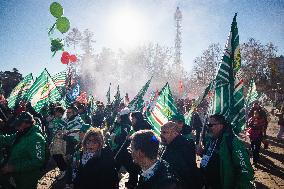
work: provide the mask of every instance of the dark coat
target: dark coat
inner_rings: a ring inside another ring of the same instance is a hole
[[[179,181],[167,162],[162,160],[163,161],[158,161],[157,164],[154,169],[154,175],[148,179],[143,178],[145,177],[140,176],[138,184],[139,185],[135,188],[138,189],[181,189],[179,185]]]
[[[114,160],[112,154],[110,150],[106,148],[103,148],[99,157],[95,157],[89,160],[84,166],[80,166],[79,171],[78,169],[78,174],[74,181],[74,188],[77,189],[94,189],[92,188],[101,189],[118,189],[119,187],[119,183],[118,174],[115,168],[115,165]]]
[[[196,132],[200,133],[202,129],[202,122],[198,113],[197,112],[193,112],[192,114],[191,123],[190,121],[190,125],[194,131],[195,129],[196,131]]]
[[[175,138],[169,145],[167,145],[165,150],[161,158],[168,162],[173,169],[177,175],[181,180],[182,184],[187,188],[196,188],[200,185],[198,181],[200,177],[198,176],[200,175],[197,168],[196,162],[195,145],[193,140],[189,140],[180,135]]]

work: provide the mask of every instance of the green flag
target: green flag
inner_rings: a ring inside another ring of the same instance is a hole
[[[31,102],[32,107],[38,112],[42,109],[41,108],[49,104],[50,103],[58,102],[61,98],[61,96],[54,83],[47,70],[45,68],[44,70],[41,74],[36,80],[33,84],[28,91],[25,96],[26,100]]]
[[[241,71],[241,58],[239,44],[239,38],[237,25],[236,18],[237,14],[235,14],[231,27],[231,31],[226,44],[221,64],[215,79],[212,84],[213,88],[213,96],[210,109],[209,114],[221,114],[225,116],[227,120],[231,122],[235,133],[237,134],[244,129],[245,123],[245,111],[244,106],[243,85],[243,81]]]
[[[20,81],[12,91],[7,99],[9,108],[12,108],[12,110],[15,106],[22,98],[26,93],[31,86],[33,82],[33,78],[32,74],[28,74],[30,75],[25,76],[22,81]]]
[[[113,104],[114,110],[116,110],[119,106],[122,99],[120,96],[120,89],[118,84],[117,89],[117,91],[115,97],[114,95],[114,100],[112,104]]]
[[[52,79],[56,87],[65,87],[66,85],[66,72],[65,70],[63,71],[58,73],[53,76],[52,75]]]
[[[250,80],[250,85],[247,96],[246,101],[246,105],[247,107],[253,102],[257,100],[258,100],[259,95],[258,94],[257,90],[256,89],[256,85],[253,79]]]
[[[144,105],[144,101],[143,98],[147,91],[151,82],[152,78],[153,77],[151,77],[142,88],[134,98],[128,105],[128,108],[132,111],[138,111],[142,110]]]
[[[148,121],[152,126],[154,131],[158,134],[160,134],[160,132],[161,126],[168,122],[170,118],[174,116],[174,115],[178,115],[178,112],[177,107],[171,92],[170,87],[168,83],[166,83],[166,85],[161,90],[153,107],[147,110],[146,115]]]

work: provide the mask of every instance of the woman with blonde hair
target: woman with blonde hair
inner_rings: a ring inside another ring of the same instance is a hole
[[[69,184],[72,184],[74,187],[74,189],[78,188],[83,189],[95,188],[98,189],[118,189],[119,185],[119,181],[117,172],[115,166],[114,159],[110,150],[104,144],[104,140],[102,132],[99,128],[93,128],[88,130],[85,135],[82,141],[81,149],[75,152],[73,156],[72,167],[72,179],[69,179]]]

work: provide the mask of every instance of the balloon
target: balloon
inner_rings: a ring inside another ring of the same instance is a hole
[[[59,38],[55,39],[52,39],[51,42],[51,52],[53,52],[53,56],[52,54],[53,57],[55,55],[57,51],[62,50],[63,50],[63,46],[64,46],[62,42],[62,39],[57,39]]]
[[[50,12],[54,17],[59,18],[63,15],[63,10],[62,6],[58,3],[57,2],[53,2],[50,6]]]
[[[68,64],[69,63],[70,55],[69,53],[65,51],[65,52],[62,53],[61,60],[62,64]]]
[[[76,55],[70,55],[69,60],[70,58],[70,62],[76,62],[77,60],[77,59]]]
[[[62,34],[67,32],[68,31],[70,27],[70,23],[68,19],[65,17],[61,17],[57,19],[56,23],[56,27]]]

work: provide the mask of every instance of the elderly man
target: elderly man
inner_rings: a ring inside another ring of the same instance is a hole
[[[131,143],[129,149],[131,153],[134,162],[140,166],[142,170],[142,174],[139,179],[138,185],[135,189],[179,189],[179,182],[176,176],[175,176],[167,162],[163,160],[158,160],[158,154],[160,139],[155,135],[153,131],[149,130],[141,130],[134,133],[131,138]]]
[[[199,185],[199,179],[197,166],[196,164],[195,145],[193,140],[189,140],[185,138],[180,134],[179,130],[179,126],[174,122],[170,121],[161,127],[161,136],[162,144],[166,146],[165,150],[162,154],[161,158],[168,162],[173,169],[176,173],[181,179],[182,184],[184,188],[197,188],[201,185]]]
[[[252,167],[250,163],[249,155],[242,142],[238,137],[233,134],[231,126],[225,119],[222,115],[213,115],[209,117],[209,123],[206,125],[209,129],[209,135],[210,139],[205,146],[205,150],[202,148],[198,148],[197,151],[198,154],[202,155],[201,165],[203,176],[205,180],[206,187],[214,189],[228,189],[226,188],[235,189],[249,189],[254,188],[254,176]]]
[[[11,176],[10,182],[18,189],[35,189],[37,186],[37,182],[40,177],[41,170],[46,160],[46,142],[44,138],[39,131],[39,129],[35,126],[35,122],[32,115],[26,112],[22,112],[17,119],[17,127],[18,133],[11,135],[0,135],[0,148],[6,145],[10,145],[11,150],[6,162],[0,169],[0,176],[1,180],[4,178],[8,178]],[[3,188],[11,188],[4,184]]]

